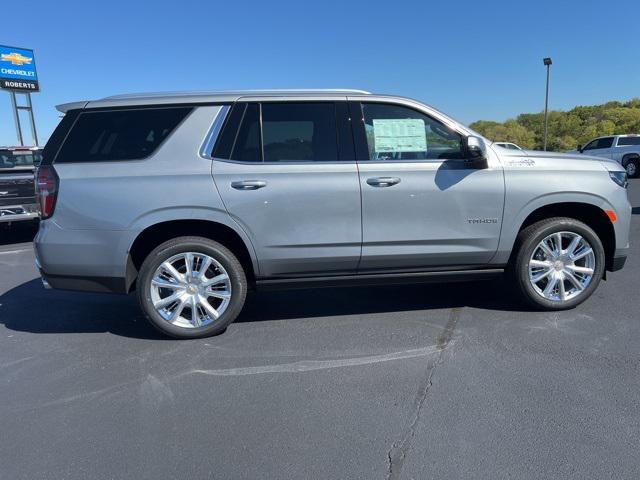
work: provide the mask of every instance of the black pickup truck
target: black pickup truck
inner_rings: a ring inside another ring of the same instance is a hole
[[[34,173],[42,158],[42,149],[38,147],[0,147],[0,224],[10,222],[29,220],[36,220],[39,216],[39,208],[35,196]]]

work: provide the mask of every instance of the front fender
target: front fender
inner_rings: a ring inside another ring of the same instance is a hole
[[[498,249],[492,263],[497,263],[504,264],[508,262],[517,237],[520,231],[522,226],[530,215],[541,208],[557,204],[574,203],[591,205],[603,210],[616,210],[610,202],[602,196],[593,193],[581,192],[569,192],[571,191],[543,194],[529,200],[519,206],[515,206],[511,205],[511,209],[505,207],[505,215],[500,239]]]

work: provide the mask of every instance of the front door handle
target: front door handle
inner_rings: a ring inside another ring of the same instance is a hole
[[[264,181],[254,180],[245,180],[243,181],[235,181],[231,183],[232,188],[239,190],[256,190],[265,187],[268,183]]]
[[[370,178],[366,181],[368,185],[375,187],[389,187],[400,183],[401,179],[397,177],[377,177],[375,178]]]

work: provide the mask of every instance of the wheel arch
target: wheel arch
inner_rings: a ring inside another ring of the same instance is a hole
[[[128,250],[126,272],[126,286],[127,292],[133,291],[141,265],[148,254],[160,244],[170,239],[182,236],[201,236],[218,242],[231,250],[237,257],[244,269],[248,280],[252,285],[259,270],[256,256],[250,242],[240,232],[228,225],[217,221],[198,219],[176,219],[162,221],[148,226],[138,233]]]
[[[624,155],[623,156],[621,160],[621,165],[626,168],[628,162],[633,159],[639,159],[640,157],[640,153],[634,152],[632,153],[628,153]]]
[[[591,203],[579,202],[558,202],[543,205],[531,211],[521,223],[517,233],[517,235],[527,227],[543,219],[555,217],[568,217],[579,221],[592,228],[602,242],[605,253],[605,270],[610,270],[616,246],[615,235],[615,230],[612,223],[604,209]],[[512,258],[517,249],[517,239],[512,250]]]

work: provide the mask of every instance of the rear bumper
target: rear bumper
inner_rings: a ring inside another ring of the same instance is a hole
[[[45,289],[53,289],[94,292],[107,293],[115,293],[120,294],[127,293],[126,282],[124,278],[114,277],[67,276],[61,275],[52,275],[48,274],[44,271],[36,253],[35,264],[40,274],[43,285]]]
[[[36,256],[36,264],[45,283],[51,288],[58,289],[97,292],[126,293],[133,280],[126,281],[128,264],[127,259],[128,231],[84,230],[66,230],[61,228],[51,219],[40,221],[40,228],[34,240],[34,248]]]
[[[76,277],[49,275],[40,270],[41,279],[45,288],[50,289],[54,289],[78,291],[91,292],[106,293],[125,294],[127,291],[124,278],[112,277]]]
[[[0,206],[0,223],[4,223],[20,221],[35,220],[39,218],[39,208],[37,204],[27,204],[21,205]]]

